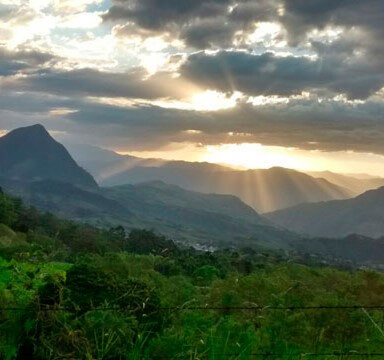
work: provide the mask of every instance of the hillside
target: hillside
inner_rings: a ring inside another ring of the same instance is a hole
[[[24,181],[47,180],[58,180],[86,187],[96,187],[97,185],[92,176],[83,169],[77,165],[64,146],[54,140],[42,125],[36,125],[17,129],[0,138],[0,175],[5,178]]]
[[[371,190],[353,199],[325,202],[310,204],[303,204],[298,206],[267,214],[266,215],[270,220],[293,231],[314,236],[339,237],[354,233],[371,237],[379,237],[384,235],[384,187],[375,190]]]
[[[323,256],[352,261],[358,263],[365,263],[370,266],[375,265],[383,271],[384,251],[384,237],[377,239],[355,234],[351,234],[343,238],[318,238],[306,239],[297,243],[295,246],[299,251]]]
[[[159,182],[146,183],[108,188],[103,189],[103,193],[122,204],[130,204],[130,208],[145,225],[153,228],[184,243],[196,243],[218,247],[262,246],[272,248],[290,248],[290,242],[296,240],[298,235],[273,227],[270,222],[258,214],[251,208],[243,203],[236,197],[229,195],[205,194],[185,190],[179,187]]]
[[[87,221],[99,225],[111,225],[120,222],[129,223],[133,216],[129,209],[115,201],[107,198],[101,194],[99,188],[87,189],[63,182],[51,180],[44,180],[32,182],[24,182],[11,180],[0,177],[0,186],[8,193],[14,196],[21,197],[26,204],[31,205],[42,211],[47,211],[64,218],[71,219],[83,222]]]
[[[298,238],[295,234],[275,228],[264,218],[259,215],[251,208],[233,196],[195,193],[173,186],[158,182],[88,190],[70,184],[53,181],[41,181],[29,183],[17,182],[0,178],[0,185],[10,194],[20,196],[29,204],[34,206],[43,211],[48,211],[64,218],[90,223],[105,227],[122,225],[128,229],[139,228],[150,228],[162,233],[185,245],[225,247],[258,246],[280,248],[290,248],[290,242]]]

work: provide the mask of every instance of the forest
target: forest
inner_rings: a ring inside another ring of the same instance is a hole
[[[104,229],[59,218],[24,205],[20,199],[9,197],[1,191],[0,198],[0,357],[6,359],[288,359],[384,359],[384,274],[372,270],[345,266],[330,266],[306,253],[293,258],[277,251],[258,251],[254,249],[225,250],[206,252],[176,246],[174,242],[150,230],[138,229],[128,232],[122,227]]]

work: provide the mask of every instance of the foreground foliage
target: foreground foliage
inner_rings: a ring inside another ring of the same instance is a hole
[[[372,358],[358,353],[384,353],[383,311],[368,307],[384,304],[384,275],[370,270],[343,271],[331,268],[291,262],[281,255],[260,253],[253,250],[205,252],[178,248],[170,241],[147,230],[135,230],[127,235],[122,227],[105,230],[61,220],[25,207],[19,201],[0,194],[0,328],[0,358],[11,359],[226,359],[348,359],[349,355],[338,355],[334,353],[350,353],[352,359]],[[368,309],[331,309],[326,307],[352,306],[363,305]]]

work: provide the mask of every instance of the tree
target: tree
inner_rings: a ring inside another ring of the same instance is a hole
[[[158,235],[151,230],[134,229],[130,232],[127,243],[128,250],[140,254],[153,254],[160,255],[164,256],[178,253],[178,249],[172,241],[167,239],[163,236]]]
[[[4,194],[1,189],[0,196],[0,223],[2,223],[8,226],[12,226],[17,220],[17,215],[14,200]]]

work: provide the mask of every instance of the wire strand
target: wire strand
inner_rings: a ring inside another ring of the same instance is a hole
[[[206,306],[182,307],[152,307],[147,309],[151,311],[207,311],[211,310],[222,311],[230,311],[228,310],[239,311],[244,310],[255,311],[259,310],[264,311],[270,311],[287,310],[291,311],[306,310],[377,310],[384,310],[384,305],[379,305],[375,306],[369,305],[337,306],[330,306],[325,305],[321,306],[250,306],[228,307],[222,306],[218,307]],[[92,311],[140,311],[138,310],[144,311],[148,310],[144,307],[107,307],[88,307],[84,308],[68,307],[41,307],[37,309],[40,311],[65,311],[69,312]],[[0,311],[20,311],[35,310],[32,308],[4,307],[0,307]]]

